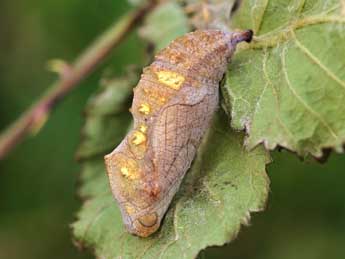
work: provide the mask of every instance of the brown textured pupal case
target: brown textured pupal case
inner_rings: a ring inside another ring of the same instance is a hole
[[[218,105],[219,83],[223,76],[230,58],[235,50],[237,44],[242,41],[250,41],[252,37],[252,31],[232,32],[226,32],[218,30],[205,30],[189,33],[175,40],[167,47],[155,56],[155,60],[150,66],[145,68],[140,80],[134,91],[134,97],[131,109],[134,120],[134,126],[121,143],[113,152],[105,156],[105,161],[112,192],[119,205],[125,226],[130,233],[145,237],[153,233],[158,229],[172,199],[177,191],[186,172],[190,167],[202,138]]]

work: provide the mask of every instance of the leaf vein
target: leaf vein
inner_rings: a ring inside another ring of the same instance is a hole
[[[280,102],[277,89],[275,88],[273,83],[270,78],[268,74],[267,67],[266,67],[268,56],[269,55],[267,50],[266,47],[264,51],[263,66],[263,70],[264,80],[267,82],[265,83],[271,87],[271,88],[276,101],[276,106],[278,113],[278,114],[276,117],[278,121],[279,124],[281,125],[288,135],[290,135],[291,139],[294,143],[294,136],[290,129],[287,126],[281,119],[280,116],[280,109],[279,102]]]
[[[335,74],[329,69],[313,54],[296,38],[298,37],[295,37],[295,43],[298,48],[311,60],[324,71],[329,78],[333,80],[337,83],[344,89],[345,89],[345,82],[343,81]]]
[[[337,23],[341,24],[345,24],[345,18],[340,16],[336,16],[314,15],[316,16],[303,17],[305,18],[295,20],[289,24],[280,27],[273,31],[264,34],[259,36],[256,36],[251,44],[243,45],[238,45],[238,50],[241,51],[250,49],[254,49],[271,48],[276,46],[280,43],[286,42],[287,41],[294,37],[293,36],[292,32],[298,29],[313,25],[327,23],[335,24]]]
[[[257,22],[253,21],[253,25],[255,30],[255,34],[258,34],[260,30],[262,25],[263,19],[265,15],[269,1],[270,0],[264,0],[265,2],[263,4],[263,8],[261,12],[261,15],[258,17]],[[257,4],[258,0],[256,2],[252,9],[252,16],[254,20],[255,14],[254,14]]]
[[[335,139],[338,139],[339,137],[326,121],[322,118],[322,116],[315,111],[301,98],[293,87],[289,79],[288,74],[286,67],[286,47],[284,47],[281,57],[282,64],[282,68],[287,85],[291,92],[296,98],[305,108],[311,114],[320,121],[323,126],[328,130]]]

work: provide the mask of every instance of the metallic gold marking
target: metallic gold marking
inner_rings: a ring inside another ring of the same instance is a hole
[[[131,142],[135,145],[139,145],[145,142],[146,142],[146,135],[140,131],[134,131],[133,135],[132,136]]]
[[[138,111],[143,114],[148,115],[150,113],[151,109],[149,105],[150,104],[145,103],[143,105],[142,103],[139,107]]]
[[[131,170],[127,167],[121,167],[120,172],[121,170],[122,175],[130,180],[133,180],[138,178],[138,176],[136,172],[132,170]]]
[[[147,128],[149,128],[145,125],[140,125],[139,130],[141,132],[145,134],[147,132]]]
[[[130,180],[134,180],[139,178],[138,172],[134,169],[136,168],[126,167],[128,166],[124,166],[120,168],[121,174],[126,178]]]
[[[126,178],[129,174],[129,169],[126,167],[121,167],[120,172],[121,170],[122,175],[126,176]]]
[[[179,90],[181,86],[185,80],[185,78],[181,75],[175,72],[169,71],[159,71],[157,72],[156,72],[158,79],[158,81],[162,83],[175,90]]]
[[[161,97],[160,100],[160,101],[163,105],[166,101],[166,98],[165,97]]]
[[[134,160],[130,158],[124,157],[126,156],[119,155],[114,161],[118,167],[120,172],[122,176],[130,180],[134,180],[139,178],[140,177],[140,173],[137,162]]]
[[[134,207],[130,206],[131,205],[127,205],[125,206],[126,212],[130,215],[131,215],[135,214],[135,210]]]

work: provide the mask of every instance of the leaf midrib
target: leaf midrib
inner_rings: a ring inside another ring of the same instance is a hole
[[[294,37],[294,32],[299,29],[309,26],[319,24],[328,23],[337,24],[335,23],[345,24],[345,17],[337,16],[314,15],[316,16],[311,16],[300,19],[294,20],[293,22],[289,22],[288,25],[284,25],[275,30],[259,36],[256,36],[251,44],[241,45],[238,46],[238,52],[253,49],[257,49],[272,48],[277,46],[280,44],[288,41]]]

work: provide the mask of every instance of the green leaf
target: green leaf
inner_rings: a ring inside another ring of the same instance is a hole
[[[249,136],[246,140],[246,145],[250,149],[261,143],[271,150],[278,146],[282,146],[301,155],[311,154],[317,157],[322,157],[323,149],[331,148],[341,152],[345,139],[345,16],[340,16],[341,6],[340,0],[308,0],[304,1],[286,0],[253,0],[243,2],[243,6],[234,17],[233,26],[237,28],[253,28],[256,36],[253,43],[239,49],[233,60],[226,77],[226,83],[222,90],[225,100],[226,112],[232,116],[232,127],[238,130],[246,129]]]
[[[157,51],[165,47],[173,40],[179,36],[183,35],[190,31],[187,18],[183,11],[182,7],[174,1],[169,1],[165,3],[160,5],[151,13],[150,13],[146,19],[145,24],[140,30],[141,37],[154,44],[156,52]]]
[[[96,255],[101,258],[194,258],[200,250],[212,245],[222,245],[236,237],[241,225],[248,223],[250,212],[262,210],[267,199],[269,181],[265,171],[265,166],[269,161],[268,155],[264,149],[260,147],[250,152],[243,148],[243,134],[229,130],[227,123],[227,118],[220,112],[212,124],[208,139],[201,148],[197,159],[188,173],[165,218],[161,229],[150,238],[141,238],[133,236],[127,233],[122,222],[121,214],[111,194],[102,159],[97,159],[86,161],[83,167],[81,195],[87,199],[78,215],[78,220],[73,226],[75,238],[84,244],[94,247]]]
[[[87,118],[84,126],[82,130],[82,139],[77,154],[77,159],[85,159],[93,156],[102,155],[107,152],[112,150],[120,142],[120,138],[126,133],[130,123],[130,114],[128,110],[129,104],[129,96],[132,92],[132,87],[136,79],[129,80],[128,78],[118,78],[108,81],[102,88],[97,95],[91,98],[87,105],[85,113]]]

